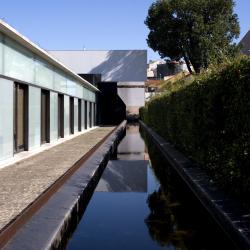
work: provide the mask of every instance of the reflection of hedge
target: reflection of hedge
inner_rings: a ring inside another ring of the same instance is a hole
[[[170,141],[206,169],[208,173],[225,187],[232,189],[235,193],[244,194],[250,193],[250,85],[250,59],[243,59],[226,67],[219,72],[211,74],[203,79],[197,79],[187,86],[169,94],[162,95],[149,102],[146,106],[140,110],[141,119],[162,136]]]

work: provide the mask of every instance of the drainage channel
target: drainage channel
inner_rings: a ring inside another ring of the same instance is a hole
[[[72,231],[77,224],[86,206],[111,155],[115,152],[116,148],[124,133],[124,129],[126,125],[126,121],[124,121],[97,144],[86,154],[78,161],[62,176],[30,205],[1,231],[0,236],[0,249],[57,249],[64,245]]]

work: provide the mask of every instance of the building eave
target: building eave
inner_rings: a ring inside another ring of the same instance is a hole
[[[45,50],[41,48],[27,38],[22,35],[12,27],[0,19],[0,32],[11,38],[35,54],[39,56],[46,61],[56,67],[60,69],[69,75],[80,83],[85,87],[92,91],[99,92],[98,88],[97,88],[87,81],[82,78],[70,69],[64,65],[59,61],[53,57]]]

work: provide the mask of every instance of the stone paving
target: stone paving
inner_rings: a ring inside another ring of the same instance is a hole
[[[78,136],[70,140],[42,152],[29,158],[16,163],[0,170],[0,230],[6,225],[31,203],[45,190],[61,176],[77,161],[91,149],[95,145],[107,135],[115,127],[100,127]]]

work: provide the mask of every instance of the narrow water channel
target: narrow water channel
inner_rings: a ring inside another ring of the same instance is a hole
[[[229,239],[225,236],[217,225],[213,222],[208,214],[192,195],[174,172],[163,159],[150,140],[146,138],[147,146],[142,138],[137,124],[127,125],[126,135],[119,145],[117,152],[117,158],[110,160],[88,206],[77,228],[67,246],[67,250],[76,250],[80,249],[93,250],[107,249],[108,250],[144,250],[167,249],[234,249]]]

